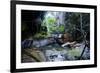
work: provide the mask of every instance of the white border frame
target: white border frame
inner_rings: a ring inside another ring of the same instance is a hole
[[[93,31],[94,27],[94,9],[79,8],[67,7],[59,7],[45,6],[30,5],[23,5],[17,4],[16,7],[16,69],[32,68],[49,67],[66,66],[81,65],[85,65],[94,64],[94,29]],[[90,13],[90,49],[91,47],[90,52],[90,60],[73,61],[68,61],[54,62],[42,62],[28,63],[21,63],[21,11],[22,9],[27,10],[37,10],[41,11],[39,10],[46,11],[59,11],[74,12],[79,12],[86,13]]]

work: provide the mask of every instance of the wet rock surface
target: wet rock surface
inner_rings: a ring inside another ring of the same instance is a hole
[[[36,45],[40,45],[38,43],[36,44],[34,44],[35,46],[34,48],[30,47],[32,48],[25,49],[23,49],[27,51],[25,52],[27,52],[31,55],[32,55],[30,58],[30,56],[26,54],[26,56],[24,53],[22,60],[23,58],[22,62],[38,62],[36,61],[43,62],[50,62],[61,61],[65,61],[80,60],[89,60],[90,58],[90,49],[87,47],[86,47],[81,59],[78,58],[80,57],[85,45],[83,44],[85,43],[80,43],[80,46],[76,47],[74,47],[70,48],[66,46],[64,47],[62,47],[56,43],[51,44],[51,43],[49,40],[45,39],[46,40],[37,41],[38,42],[40,42],[41,44],[43,45],[38,46]],[[45,42],[43,43],[42,44],[41,42]],[[35,43],[37,42],[35,40]],[[47,44],[48,41],[50,42],[48,43]],[[76,45],[78,45],[77,43]],[[33,59],[32,57],[33,56]],[[36,59],[38,60],[35,60]]]

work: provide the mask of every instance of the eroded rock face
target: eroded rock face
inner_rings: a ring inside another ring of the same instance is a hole
[[[33,40],[25,40],[23,41],[22,41],[21,45],[22,49],[30,48],[33,42]]]
[[[78,58],[80,57],[83,50],[85,46],[85,44],[83,43],[78,43],[74,44],[74,47],[68,48],[67,46],[63,47],[61,47],[58,43],[57,45],[57,41],[54,40],[56,39],[50,38],[48,39],[34,40],[30,40],[26,42],[24,40],[24,43],[25,47],[31,45],[31,46],[30,50],[32,47],[37,50],[41,50],[41,53],[43,53],[47,63],[48,62],[51,61],[49,62],[54,61],[52,62],[59,61],[67,61],[71,60],[69,61],[75,60],[89,60],[90,58],[90,48],[86,47],[84,52],[81,58],[81,59]]]
[[[46,45],[54,43],[56,41],[52,38],[50,38],[48,39],[35,40],[24,40],[22,43],[22,48],[26,48],[35,47],[39,47],[46,46]]]
[[[54,43],[56,41],[52,38],[50,38],[48,39],[36,40],[33,41],[32,46],[40,47],[48,45]]]

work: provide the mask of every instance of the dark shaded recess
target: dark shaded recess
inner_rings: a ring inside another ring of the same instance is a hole
[[[25,39],[29,38],[30,36],[34,36],[34,34],[37,34],[35,33],[40,31],[41,23],[43,19],[44,13],[46,12],[42,11],[38,11],[28,10],[22,10],[21,13],[21,22],[22,20],[21,24],[22,34],[21,32],[22,37],[22,41]]]
[[[68,31],[73,33],[71,33],[73,37],[74,42],[75,41],[80,42],[84,41],[84,37],[84,36],[85,36],[86,36],[86,40],[89,41],[90,41],[90,13],[80,13],[82,14],[82,30],[81,29],[80,24],[80,17],[78,13],[77,15],[73,13],[68,13],[66,14],[68,18],[69,20],[70,18],[70,22],[68,23],[71,23],[75,25],[75,29],[71,31]],[[83,31],[84,32],[82,34],[82,31],[83,29]],[[83,34],[84,33],[84,35],[83,37]],[[75,15],[76,15],[76,16],[75,17]],[[69,29],[70,29],[70,28],[69,27]]]
[[[77,30],[74,30],[72,34],[73,38],[73,42],[74,41],[80,42],[79,43],[83,41],[83,37],[81,32]]]
[[[83,13],[83,21],[82,19],[83,24],[85,24],[83,28],[87,34],[86,36],[86,40],[89,41],[90,41],[90,13]]]

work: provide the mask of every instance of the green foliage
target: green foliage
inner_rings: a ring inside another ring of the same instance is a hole
[[[56,22],[56,18],[51,17],[47,17],[49,18],[44,19],[42,25],[43,26],[45,26],[50,25],[50,26],[55,24]]]
[[[64,32],[64,25],[62,25],[58,27],[59,32]]]
[[[54,25],[56,22],[56,18],[52,18],[54,17],[50,18],[50,16],[47,20],[47,24],[52,25]]]
[[[47,38],[48,37],[46,32],[42,31],[34,35],[34,38],[41,38],[39,39]]]
[[[57,22],[56,18],[52,17],[48,17],[48,18],[43,20],[42,26],[46,26],[47,27],[48,33],[51,33],[49,34],[56,32],[64,32],[64,25],[62,24],[59,26],[57,26]]]
[[[56,18],[50,17],[46,18],[43,20],[42,26],[45,26],[47,28],[47,32],[49,36],[56,28],[55,25],[56,21]]]

